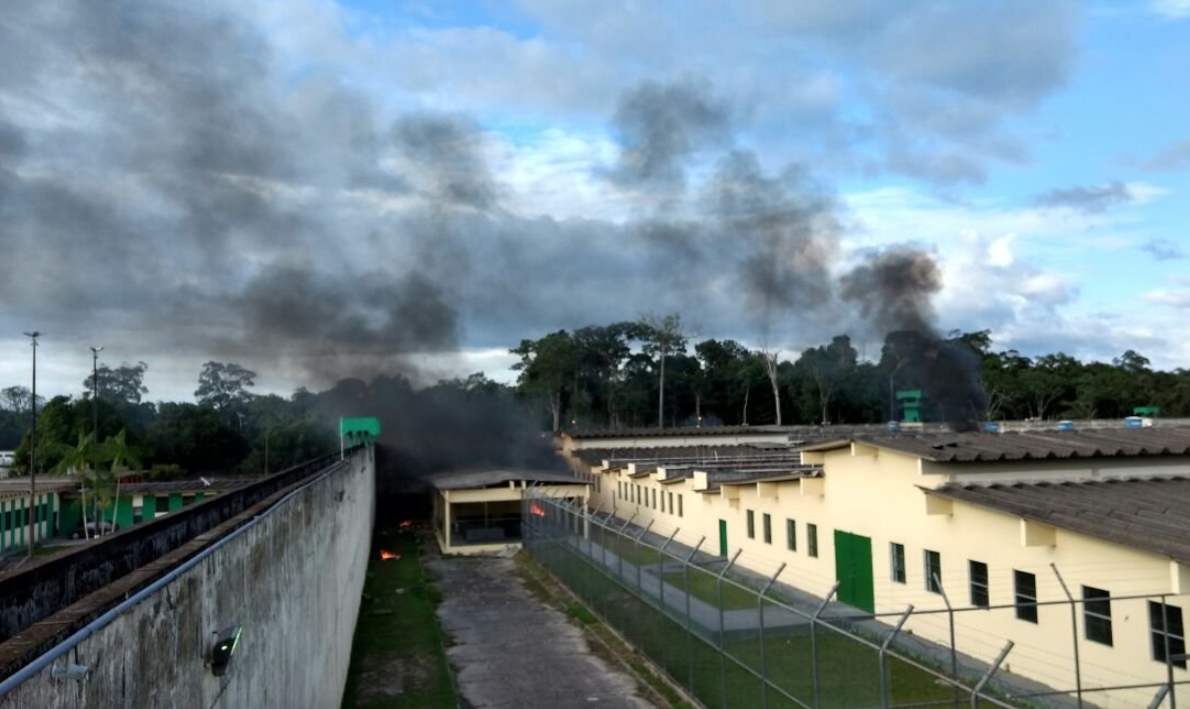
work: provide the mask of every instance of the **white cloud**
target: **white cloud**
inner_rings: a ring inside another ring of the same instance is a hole
[[[1152,11],[1161,16],[1170,19],[1181,19],[1190,16],[1190,0],[1152,0],[1150,7]]]
[[[1011,243],[1015,238],[1016,234],[1010,233],[1002,237],[993,241],[987,250],[988,262],[991,266],[1004,267],[1011,266],[1014,261],[1014,256],[1011,250]]]

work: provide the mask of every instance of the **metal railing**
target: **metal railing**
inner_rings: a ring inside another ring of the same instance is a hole
[[[613,511],[585,508],[581,503],[546,496],[542,490],[530,490],[523,505],[524,547],[607,624],[623,636],[701,704],[714,709],[852,709],[945,706],[996,707],[1093,707],[1100,701],[1115,706],[1175,707],[1179,686],[1190,683],[1169,633],[1162,662],[1153,661],[1153,671],[1138,677],[1075,653],[1056,654],[1023,635],[1019,640],[986,630],[988,615],[978,618],[967,614],[1002,614],[1005,620],[1014,618],[1021,604],[955,608],[941,577],[933,579],[946,607],[916,610],[912,605],[894,612],[867,613],[836,602],[837,581],[823,599],[781,580],[786,564],[773,561],[767,578],[740,564],[741,551],[727,558],[705,552],[705,538],[678,537],[680,530],[635,525],[635,517],[619,518]],[[1074,647],[1086,642],[1079,629],[1083,601],[1067,592],[1062,599],[1030,604],[1043,614],[1049,632],[1057,612],[1068,621]],[[1148,623],[1149,603],[1167,604],[1169,594],[1112,597],[1111,605],[1120,618],[1141,617]],[[1013,662],[1037,672],[1007,671]],[[1053,569],[1058,584],[1066,586],[1060,573]],[[1147,624],[1144,652],[1149,652]]]

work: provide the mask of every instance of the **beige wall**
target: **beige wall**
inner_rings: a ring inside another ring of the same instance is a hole
[[[482,545],[478,544],[456,545],[445,532],[450,529],[456,513],[454,505],[478,503],[518,503],[523,500],[526,489],[524,483],[516,482],[505,486],[489,488],[442,490],[433,490],[434,529],[441,551],[448,554],[478,555],[495,553],[510,547],[520,547],[520,542],[506,542]],[[533,486],[534,494],[540,494],[544,496],[587,500],[590,487],[586,485],[562,485]]]
[[[944,610],[942,596],[925,590],[924,549],[940,552],[943,585],[955,607],[970,608],[968,560],[988,564],[990,604],[1007,605],[1014,603],[1013,569],[1034,573],[1041,602],[1065,599],[1050,563],[1056,565],[1074,596],[1081,598],[1083,585],[1108,590],[1113,597],[1190,591],[1190,570],[1161,556],[1042,525],[1030,527],[1029,539],[1038,546],[1024,546],[1021,519],[965,503],[929,498],[920,487],[934,487],[955,476],[1033,479],[1052,475],[1047,462],[952,474],[908,455],[857,445],[812,455],[824,464],[825,478],[722,487],[716,495],[696,491],[706,485],[704,476],[666,484],[659,482],[665,471],[634,479],[635,465],[612,473],[592,468],[606,480],[590,504],[617,510],[617,516],[643,526],[652,522],[662,537],[681,527],[679,540],[688,543],[705,535],[704,551],[719,552],[718,520],[727,520],[729,553],[742,549],[738,564],[768,576],[787,563],[779,581],[821,596],[835,583],[834,532],[839,529],[871,539],[876,612],[901,613],[910,603],[918,610]],[[1013,608],[969,610],[956,615],[959,652],[990,662],[1009,638],[1018,644],[1007,659],[1007,670],[1062,689],[1075,687],[1069,605],[1039,607],[1039,624],[1017,619]],[[1112,601],[1114,645],[1110,647],[1085,639],[1081,604],[1077,620],[1084,688],[1164,681],[1166,666],[1151,659],[1146,600]],[[1155,689],[1088,694],[1088,700],[1105,708],[1145,706]],[[944,643],[950,634],[945,614],[914,616],[905,629]],[[896,583],[891,579],[890,541],[905,545],[906,583]],[[653,490],[683,496],[683,515],[652,504]],[[617,482],[650,490],[646,505],[617,497]],[[1175,468],[1161,464],[1152,469],[1132,463],[1109,466],[1132,475],[1166,473]],[[818,559],[807,554],[807,524],[818,525]],[[797,552],[786,549],[786,519],[796,520]],[[1169,602],[1182,608],[1190,627],[1190,596],[1184,595]],[[746,537],[746,511],[755,512],[755,539]],[[763,542],[763,515],[772,519],[772,543]],[[1190,681],[1190,673],[1176,668],[1177,679]]]

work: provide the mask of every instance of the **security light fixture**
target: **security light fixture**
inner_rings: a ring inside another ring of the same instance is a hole
[[[59,665],[55,664],[51,670],[51,677],[60,680],[65,680],[84,681],[88,678],[90,671],[89,667],[84,665],[74,664]]]
[[[213,676],[222,677],[227,671],[238,645],[242,630],[241,625],[234,625],[219,631],[210,656],[210,665]]]

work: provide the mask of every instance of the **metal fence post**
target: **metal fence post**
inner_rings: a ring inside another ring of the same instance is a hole
[[[895,638],[909,618],[914,609],[914,605],[910,604],[895,626],[893,630],[881,645],[878,656],[880,679],[882,706],[886,708],[890,706],[889,679],[887,669],[887,663],[886,654],[888,649]]]
[[[659,583],[659,601],[663,614],[666,610],[664,596],[664,589],[665,585],[664,576],[664,566],[663,555],[665,550],[673,540],[680,529],[677,527],[662,546],[658,550],[658,565],[657,576]]]
[[[691,693],[695,694],[694,685],[693,637],[693,630],[691,616],[689,573],[692,560],[705,540],[704,534],[683,562],[684,589],[685,599],[686,639],[688,667],[688,687]]]
[[[970,704],[972,709],[978,709],[978,704],[979,696],[983,688],[998,669],[1008,654],[1014,646],[1014,642],[1010,640],[1006,644],[997,657],[990,668],[983,675],[973,689]]]
[[[1173,660],[1170,642],[1171,629],[1169,625],[1168,614],[1167,593],[1160,596],[1162,611],[1162,626],[1164,642],[1167,677],[1169,691],[1170,709],[1176,709],[1176,689],[1173,671]]]
[[[720,684],[723,709],[728,709],[728,700],[726,682],[726,651],[724,645],[725,639],[723,598],[722,593],[722,581],[725,575],[734,564],[742,552],[742,548],[737,551],[717,577],[716,582],[719,616],[719,623],[718,642],[720,662]]]
[[[639,547],[644,535],[648,533],[654,523],[651,519],[648,524],[633,540],[634,560],[634,564],[637,570],[637,587],[638,597],[645,601],[642,585],[642,565],[639,561]]]
[[[1077,618],[1077,608],[1075,600],[1055,564],[1051,562],[1050,565],[1068,601],[1070,606],[1074,669],[1075,675],[1077,706],[1081,709],[1083,706],[1081,672]]]
[[[1152,700],[1147,707],[1147,709],[1159,709],[1166,696],[1170,691],[1170,685],[1162,685]]]
[[[764,596],[786,567],[786,563],[782,562],[779,568],[758,593],[758,630],[762,700],[763,709],[768,709],[768,691],[769,683],[767,671],[766,655],[764,633],[765,629],[764,620]]]
[[[622,583],[624,579],[623,574],[623,550],[621,546],[626,535],[624,530],[630,525],[637,515],[635,510],[627,521],[616,531],[617,547],[616,553],[617,559],[617,580]]]
[[[838,589],[841,582],[837,580],[811,617],[811,654],[814,697],[814,708],[818,709],[821,705],[821,689],[816,637],[816,626],[821,615]]]
[[[934,573],[932,577],[940,595],[942,596],[947,609],[949,625],[950,652],[951,660],[951,676],[953,680],[958,680],[957,665],[957,649],[954,611],[948,596],[938,574]],[[957,685],[952,685],[954,697],[954,701],[957,706],[958,700],[958,690]]]

